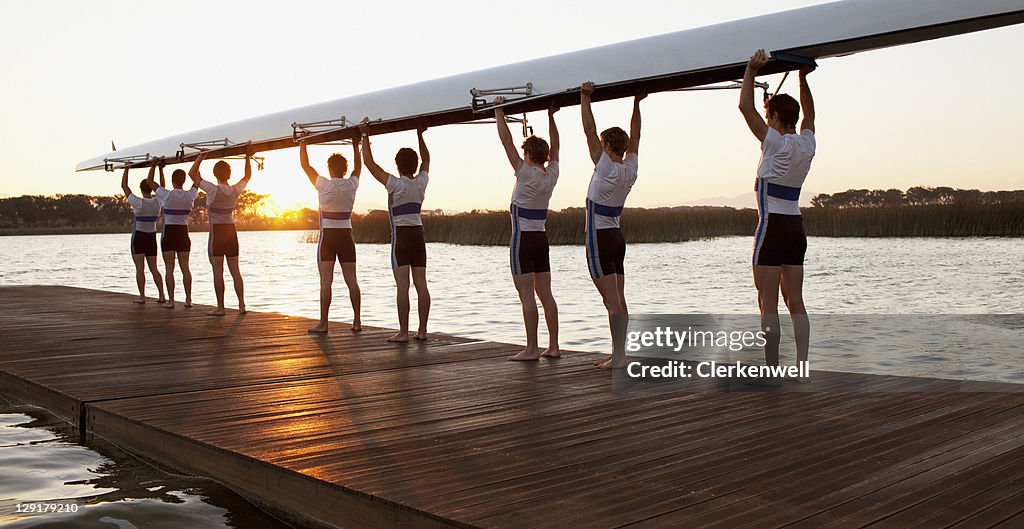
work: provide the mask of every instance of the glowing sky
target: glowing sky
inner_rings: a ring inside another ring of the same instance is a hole
[[[72,171],[77,162],[107,152],[111,138],[123,147],[176,133],[354,94],[562,52],[819,3],[803,1],[667,1],[595,2],[546,2],[519,13],[517,3],[495,5],[477,2],[174,2],[17,2],[0,6],[0,69],[3,73],[0,127],[0,196],[67,193],[118,194],[120,174]],[[1024,119],[1019,93],[1024,81],[1019,55],[1024,27],[1018,26],[823,61],[811,78],[817,105],[818,152],[806,188],[820,193],[859,188],[944,185],[992,190],[1024,187],[1020,126]],[[732,196],[750,191],[759,148],[736,109],[736,91],[654,94],[645,101],[640,177],[628,202],[633,206],[673,205],[710,196]],[[506,208],[513,179],[492,125],[443,127],[426,133],[434,160],[426,207],[453,210]],[[578,107],[557,114],[562,136],[562,177],[552,199],[553,209],[581,204],[592,168],[580,129]],[[268,153],[267,169],[253,177],[252,190],[271,194],[280,206],[315,205],[315,193],[298,167],[296,149]],[[596,104],[597,126],[628,125],[629,101]],[[374,144],[378,160],[389,161],[398,146],[415,145],[413,132],[378,137]],[[363,211],[386,204],[384,189],[368,177],[361,187],[355,209]],[[311,148],[311,160],[325,173],[325,158],[337,148]],[[534,114],[535,132],[547,136],[545,116]],[[775,87],[780,76],[764,77]],[[790,78],[784,90],[796,89]]]

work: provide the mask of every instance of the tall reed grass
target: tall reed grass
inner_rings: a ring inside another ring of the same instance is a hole
[[[805,228],[808,235],[831,237],[925,237],[1024,236],[1024,202],[990,205],[964,204],[851,208],[830,208],[812,207],[803,209]],[[678,242],[728,236],[748,236],[753,234],[759,219],[754,209],[736,209],[725,207],[676,207],[651,209],[628,208],[624,211],[621,222],[623,234],[629,243]],[[508,211],[475,211],[464,213],[423,215],[426,241],[466,245],[506,245],[511,237],[511,224]],[[553,245],[569,245],[584,244],[584,208],[569,208],[550,212],[546,224],[549,243]],[[358,243],[390,243],[390,225],[385,211],[374,211],[365,215],[353,216],[353,235]],[[314,232],[310,240],[317,240]]]

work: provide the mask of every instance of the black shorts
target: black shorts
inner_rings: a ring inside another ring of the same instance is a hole
[[[208,251],[211,257],[225,256],[226,257],[238,257],[239,253],[239,246],[235,224],[212,224],[209,236]]]
[[[770,213],[760,220],[755,237],[753,256],[753,264],[764,266],[779,266],[786,265],[803,266],[807,245],[807,241],[801,215],[789,215]]]
[[[191,241],[187,225],[173,225],[165,224],[163,230],[160,243],[163,252],[190,252],[191,246]]]
[[[318,262],[332,262],[336,259],[342,263],[356,263],[356,250],[351,228],[321,228],[317,250]]]
[[[157,251],[156,232],[144,232],[135,230],[132,234],[131,243],[131,251],[133,255],[144,254],[147,256],[157,256]]]
[[[511,271],[514,276],[525,274],[550,272],[549,246],[545,231],[514,231],[510,248],[510,259]]]
[[[394,226],[392,236],[392,268],[409,265],[413,267],[426,267],[426,252],[423,226]]]
[[[588,266],[593,279],[613,274],[624,275],[624,261],[626,250],[625,240],[619,228],[609,228],[605,229],[588,230],[587,237],[587,252]]]

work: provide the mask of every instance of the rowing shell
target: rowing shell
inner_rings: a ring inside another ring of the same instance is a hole
[[[762,75],[797,69],[805,60],[831,57],[984,30],[1024,22],[1024,0],[847,0],[675,32],[386,89],[184,133],[118,150],[78,163],[76,171],[83,171],[143,164],[151,157],[164,157],[173,162],[191,161],[202,147],[216,142],[237,146],[223,151],[222,156],[243,154],[247,141],[258,151],[295,147],[293,124],[335,120],[336,126],[316,134],[315,143],[356,138],[359,118],[370,117],[372,133],[376,134],[473,121],[492,117],[494,108],[487,97],[506,93],[508,113],[542,110],[553,103],[562,106],[579,104],[579,83],[590,79],[599,86],[592,97],[596,101],[627,97],[642,91],[649,93],[729,81],[741,77],[749,55],[758,47],[772,51],[774,59],[761,71]]]

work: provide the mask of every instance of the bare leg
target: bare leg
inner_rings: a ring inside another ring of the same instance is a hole
[[[189,264],[190,252],[177,252],[177,255],[180,269],[182,273],[183,284],[185,293],[185,307],[188,308],[192,307],[192,277]]]
[[[625,346],[625,340],[628,322],[628,317],[624,295],[624,276],[617,274],[612,274],[593,280],[600,292],[609,315],[609,325],[613,348],[611,357],[597,366],[604,369],[617,369],[626,367]]]
[[[165,279],[167,295],[167,302],[164,306],[164,308],[173,309],[175,308],[175,300],[174,296],[175,288],[174,276],[175,258],[175,251],[167,251],[162,253],[165,265]]]
[[[164,289],[163,278],[159,270],[157,258],[156,256],[146,256],[146,261],[154,281],[158,289],[159,293],[158,303],[164,303],[166,302]]]
[[[513,275],[513,280],[521,302],[527,339],[526,348],[517,354],[507,358],[512,361],[534,361],[540,358],[540,352],[538,344],[538,330],[539,318],[535,296],[535,279],[533,273]]]
[[[317,261],[320,278],[320,323],[307,331],[310,333],[315,333],[326,334],[329,329],[329,311],[332,299],[332,293],[334,270],[334,260],[329,261]]]
[[[145,254],[133,254],[132,258],[135,265],[137,286],[139,293],[139,299],[135,300],[134,303],[139,304],[146,304],[145,291],[145,274],[144,270],[145,262]]]
[[[793,327],[797,353],[797,365],[808,360],[810,326],[802,294],[803,272],[803,266],[795,266],[783,265],[780,284],[781,293],[793,320]],[[802,383],[810,381],[801,379]]]
[[[244,285],[239,266],[239,257],[227,257],[228,268],[232,277],[234,289],[238,300],[238,309],[240,314],[246,314],[246,309],[244,301]]]
[[[357,281],[356,272],[356,263],[341,263],[344,280],[349,291],[349,295],[353,311],[353,320],[351,330],[357,332],[362,330],[361,323],[361,291]]]
[[[217,306],[214,310],[209,312],[208,315],[215,316],[223,316],[225,312],[224,297],[225,293],[224,270],[224,256],[211,256],[210,260],[212,264],[214,284]]]
[[[544,357],[557,358],[561,357],[558,336],[558,308],[551,291],[551,277],[550,272],[534,273],[534,280],[535,290],[540,301],[543,307],[545,319],[549,337],[549,343],[548,348],[540,355]]]
[[[431,300],[427,284],[426,273],[426,267],[412,267],[412,279],[417,292],[418,302],[418,313],[419,325],[418,330],[414,338],[418,340],[427,340],[427,322],[428,322]]]
[[[767,365],[777,366],[779,362],[780,325],[778,313],[778,300],[781,275],[781,267],[773,266],[754,265],[753,272],[755,282],[758,292],[758,296],[761,319],[761,328],[765,335],[766,342],[765,349],[765,359]]]
[[[399,332],[387,339],[391,342],[408,342],[410,301],[409,299],[410,277],[410,265],[403,265],[393,269],[396,285],[396,299],[399,323]]]

